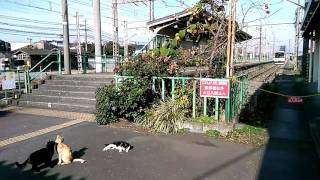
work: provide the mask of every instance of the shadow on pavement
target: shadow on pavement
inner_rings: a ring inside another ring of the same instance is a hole
[[[0,172],[1,180],[16,180],[20,179],[27,180],[41,180],[45,179],[52,180],[69,180],[73,179],[72,176],[60,177],[58,176],[62,176],[58,173],[52,174],[51,175],[49,170],[45,170],[40,172],[41,173],[36,173],[31,171],[31,168],[28,168],[28,170],[20,169],[16,167],[15,163],[9,163],[9,164],[5,161],[0,161]],[[81,178],[78,180],[85,180],[85,178]]]
[[[309,119],[306,116],[303,104],[288,103],[288,97],[278,96],[273,106],[272,115],[270,119],[266,124],[267,129],[270,137],[266,145],[257,179],[261,180],[278,179],[286,180],[287,179],[293,180],[308,179],[312,180],[315,179],[320,179],[319,168],[320,170],[319,161],[316,155],[314,144],[311,137],[308,123]],[[292,96],[305,95],[305,84],[302,82],[296,82],[297,76],[284,74],[278,77],[275,83],[276,87],[278,87],[280,93]]]
[[[80,150],[76,151],[73,152],[73,157],[76,158],[81,158],[85,153],[85,151],[89,148],[86,147],[81,148]]]
[[[255,148],[257,149],[252,149],[245,153],[226,162],[220,165],[219,166],[212,169],[197,177],[193,178],[193,180],[202,180],[207,178],[210,177],[216,173],[241,160],[251,155],[260,150],[261,149]]]
[[[5,117],[12,113],[11,111],[3,110],[0,109],[0,117]]]

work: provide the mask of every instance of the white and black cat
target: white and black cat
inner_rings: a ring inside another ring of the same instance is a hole
[[[17,162],[15,163],[17,167],[21,168],[24,167],[29,163],[32,165],[32,170],[35,171],[39,172],[40,170],[39,165],[43,164],[47,166],[53,167],[52,161],[51,160],[54,153],[56,143],[53,141],[49,141],[48,143],[47,141],[46,147],[36,151],[30,154],[26,161],[21,164]]]
[[[120,152],[124,151],[127,152],[132,149],[133,149],[133,146],[128,143],[129,142],[121,141],[117,141],[109,144],[105,144],[105,148],[104,146],[103,151],[106,151],[110,149],[113,150],[111,149],[116,149]]]

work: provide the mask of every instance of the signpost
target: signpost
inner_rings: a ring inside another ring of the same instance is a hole
[[[225,98],[229,98],[230,94],[230,84],[228,79],[201,79],[200,82],[200,96],[203,97],[208,97]]]

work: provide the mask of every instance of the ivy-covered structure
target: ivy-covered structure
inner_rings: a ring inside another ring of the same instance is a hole
[[[189,10],[184,10],[184,11],[156,19],[147,23],[150,33],[149,32],[150,39],[152,39],[146,48],[151,49],[160,47],[164,43],[170,38],[174,38],[177,33],[181,30],[186,28],[189,24],[190,18],[192,16],[193,12]],[[190,49],[193,47],[200,47],[204,46],[208,44],[208,38],[209,40],[208,34],[204,34],[199,40],[195,41],[192,39],[185,38],[179,46],[185,49]],[[236,42],[240,42],[251,39],[253,37],[242,30],[238,30],[235,36]],[[205,23],[205,19],[200,17],[196,18],[193,18],[193,22],[194,21]]]

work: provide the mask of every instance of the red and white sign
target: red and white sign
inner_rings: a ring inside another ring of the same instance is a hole
[[[304,102],[302,97],[296,96],[292,96],[288,97],[288,103],[295,104],[302,104]]]
[[[200,96],[203,97],[212,97],[225,98],[229,98],[230,84],[228,79],[201,79],[200,82]]]

